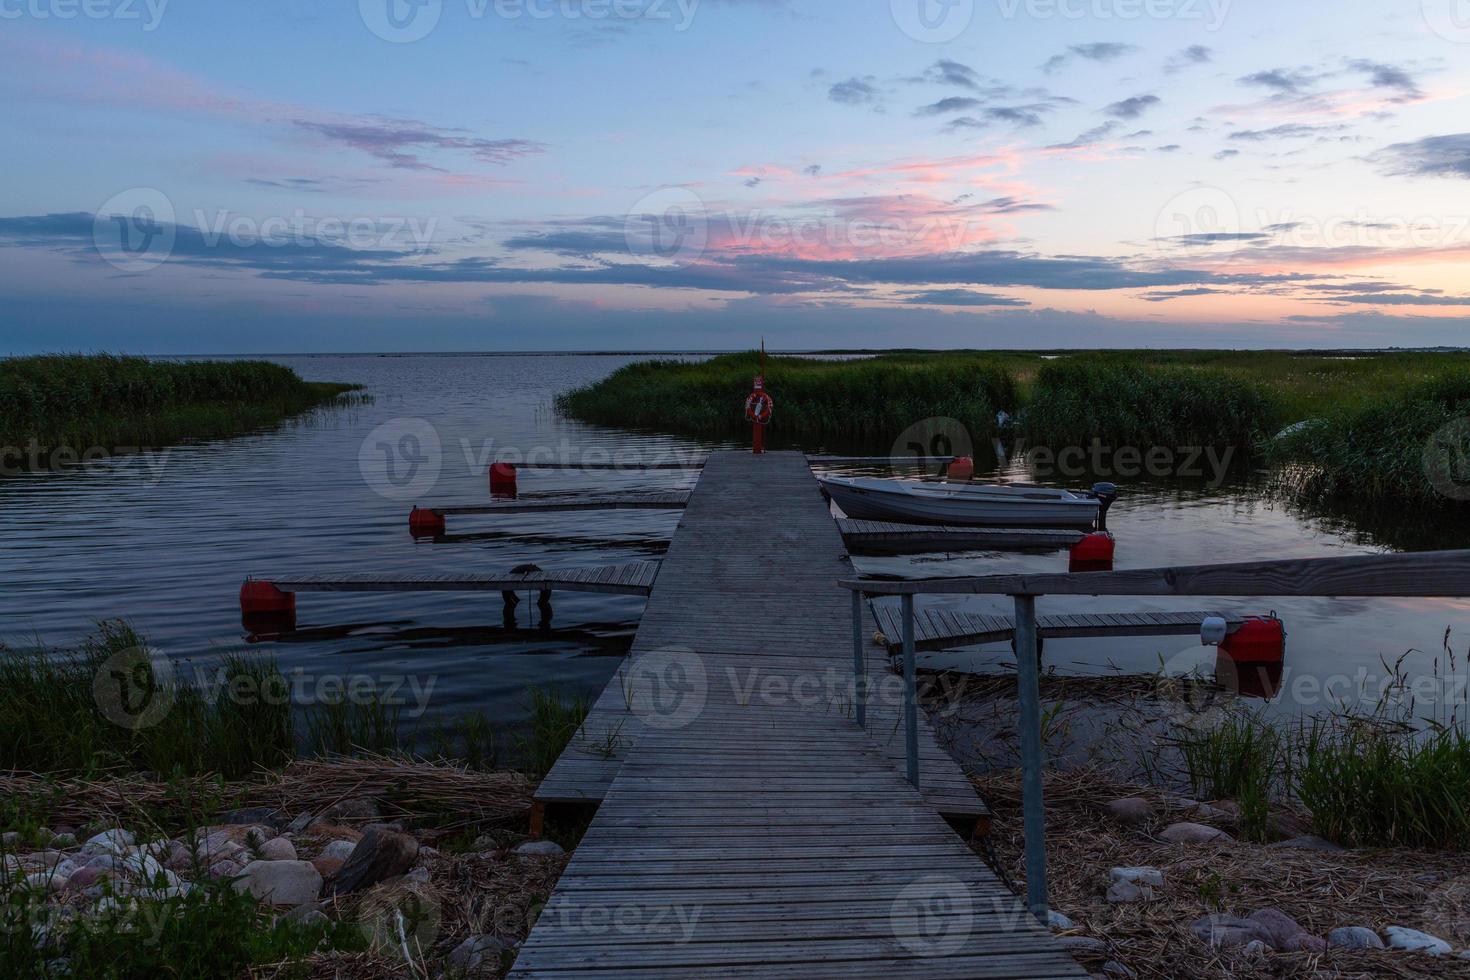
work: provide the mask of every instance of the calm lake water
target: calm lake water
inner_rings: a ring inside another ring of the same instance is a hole
[[[267,653],[301,675],[297,689],[308,697],[347,676],[406,682],[436,713],[480,709],[509,725],[523,717],[526,686],[546,683],[594,694],[603,687],[630,644],[643,605],[640,599],[559,593],[551,631],[538,629],[534,603],[522,603],[514,629],[506,627],[498,594],[300,595],[297,632],[276,638],[249,638],[239,623],[238,590],[244,578],[294,572],[489,572],[532,561],[546,568],[645,560],[660,554],[679,517],[673,512],[566,513],[452,520],[447,541],[414,541],[406,531],[410,503],[479,504],[488,501],[484,461],[518,451],[658,457],[702,452],[718,443],[584,426],[558,417],[551,408],[555,394],[604,376],[637,356],[448,356],[319,356],[274,358],[309,379],[362,383],[374,401],[240,438],[127,457],[71,471],[0,479],[0,637],[13,646],[75,642],[100,618],[126,618],[187,671],[241,647]],[[1248,473],[1215,490],[1194,482],[1129,484],[1111,515],[1120,568],[1368,553],[1389,549],[1470,546],[1470,529],[1406,513],[1375,517],[1310,513],[1274,502]],[[1382,682],[1384,664],[1409,651],[1409,670],[1431,675],[1447,634],[1460,655],[1470,643],[1470,603],[1440,600],[1137,600],[1042,599],[1039,612],[1201,609],[1280,614],[1289,633],[1285,684],[1272,710],[1315,712]],[[1054,641],[1047,644],[1048,663],[1076,674],[1141,673],[1214,661],[1190,637]],[[913,575],[1065,570],[1062,554],[973,553],[962,556],[859,559],[868,573]],[[695,477],[680,472],[521,473],[521,495],[686,489]],[[394,445],[406,435],[440,442],[438,476],[415,472],[411,497],[385,482],[374,454],[385,437]],[[995,645],[930,657],[934,664],[1003,669],[1009,646]],[[1005,599],[951,600],[978,611],[1007,611]],[[1464,692],[1435,687],[1429,695],[1463,699]],[[1027,476],[1009,465],[1002,478]]]

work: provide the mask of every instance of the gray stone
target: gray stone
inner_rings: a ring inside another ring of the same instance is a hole
[[[1171,843],[1190,844],[1203,844],[1217,842],[1226,842],[1234,840],[1229,834],[1216,828],[1197,823],[1182,822],[1171,825],[1159,833],[1160,838]]]
[[[1268,846],[1274,849],[1297,849],[1332,853],[1345,851],[1345,848],[1318,836],[1312,835],[1305,835],[1274,843]]]
[[[1139,797],[1130,797],[1111,801],[1105,805],[1105,811],[1109,817],[1123,824],[1137,824],[1146,822],[1154,818],[1155,814],[1153,805],[1146,799]]]
[[[351,855],[356,846],[355,842],[343,840],[333,840],[323,847],[318,856],[332,860],[346,861]]]
[[[233,884],[237,890],[248,892],[257,898],[279,907],[292,907],[316,901],[321,893],[323,883],[320,874],[308,861],[252,861],[243,868],[240,878]]]
[[[271,807],[250,807],[232,810],[223,815],[221,819],[223,824],[238,825],[263,825],[273,828],[280,827],[284,822],[284,815],[279,809]]]
[[[1162,872],[1155,868],[1143,866],[1138,867],[1115,867],[1110,869],[1109,874],[1111,882],[1128,882],[1140,885],[1161,886],[1165,883]]]
[[[1203,917],[1192,922],[1189,927],[1197,937],[1213,946],[1222,947],[1242,947],[1253,941],[1260,941],[1269,944],[1271,937],[1264,927],[1258,922],[1221,914],[1216,914]]]
[[[1266,932],[1268,942],[1279,951],[1284,951],[1288,943],[1296,937],[1305,934],[1306,930],[1292,918],[1276,908],[1265,908],[1253,912],[1247,917],[1249,921],[1256,923]]]
[[[330,920],[324,912],[317,908],[304,907],[305,913],[296,917],[291,916],[285,917],[293,924],[303,928],[322,927],[330,924]],[[301,908],[293,911],[301,911]]]
[[[352,797],[339,802],[327,810],[324,815],[331,819],[339,819],[365,821],[375,821],[381,819],[381,813],[375,800],[368,797]]]
[[[414,866],[419,844],[410,836],[389,831],[373,830],[366,833],[354,848],[351,855],[328,883],[329,895],[342,895],[368,887],[386,879],[402,875]]]
[[[1139,902],[1152,897],[1151,889],[1130,882],[1120,881],[1112,884],[1107,890],[1106,899],[1110,904],[1119,904]]]
[[[1452,946],[1444,940],[1426,933],[1406,927],[1392,926],[1384,930],[1388,946],[1395,949],[1423,952],[1436,957],[1452,952]]]
[[[564,849],[554,842],[546,840],[537,840],[524,842],[513,849],[515,854],[525,856],[558,856],[565,853]]]
[[[1384,949],[1384,943],[1375,931],[1369,928],[1360,926],[1338,927],[1330,931],[1327,938],[1328,946],[1332,948],[1357,949]]]
[[[1057,942],[1069,953],[1076,955],[1091,955],[1102,956],[1106,951],[1106,944],[1103,940],[1089,936],[1073,935],[1057,937]]]
[[[237,877],[243,869],[241,864],[232,859],[224,858],[209,864],[208,875],[214,879]]]
[[[1076,928],[1074,922],[1067,916],[1055,910],[1049,910],[1047,924],[1049,928],[1061,931],[1070,930]]]
[[[297,853],[292,843],[284,838],[278,837],[265,842],[259,849],[260,859],[272,861],[294,861],[298,859]]]
[[[311,823],[313,819],[313,814],[308,811],[302,813],[295,817],[285,829],[283,833],[289,835],[298,835],[304,832]]]
[[[14,831],[11,831],[0,834],[0,845],[8,849],[16,847],[22,842],[22,837],[21,833]]]
[[[1327,944],[1325,940],[1319,937],[1303,932],[1288,940],[1279,947],[1281,952],[1298,952],[1319,953],[1326,952]]]
[[[313,912],[323,913],[325,908],[324,903],[316,902],[301,905],[287,912],[282,918],[285,921],[299,923]]]
[[[1260,960],[1264,959],[1269,955],[1270,947],[1264,942],[1260,940],[1253,940],[1242,947],[1241,952],[1244,957],[1253,960]]]
[[[120,853],[126,848],[136,844],[136,839],[132,833],[124,829],[110,829],[88,839],[85,846],[95,853],[107,852]]]
[[[478,935],[469,937],[451,951],[448,957],[448,965],[464,972],[472,972],[485,967],[487,958],[498,959],[501,953],[508,948],[504,942],[492,935]]]
[[[55,833],[50,842],[51,846],[60,849],[66,849],[76,847],[78,843],[75,834],[69,832]]]

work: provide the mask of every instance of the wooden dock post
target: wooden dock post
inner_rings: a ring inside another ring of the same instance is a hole
[[[916,665],[914,641],[914,620],[913,595],[902,596],[903,617],[904,703],[904,717],[907,775],[910,782],[917,790],[919,786]]]
[[[1015,595],[1014,599],[1015,613],[1015,637],[1018,681],[1020,738],[1023,774],[1023,808],[1027,901],[1028,909],[1041,921],[1046,922],[1048,907],[1046,872],[1044,803],[1043,798],[1043,752],[1040,711],[1038,642],[1034,595]]]
[[[852,628],[855,712],[857,724],[866,730],[866,717],[867,683],[864,650],[864,639],[862,597],[860,592],[852,591]]]

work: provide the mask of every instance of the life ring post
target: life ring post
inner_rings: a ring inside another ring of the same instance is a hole
[[[754,454],[761,455],[765,453],[765,428],[770,422],[774,408],[774,403],[769,393],[765,390],[764,375],[760,374],[754,378],[753,389],[746,402],[745,411],[747,419],[752,423],[753,431],[752,438]]]

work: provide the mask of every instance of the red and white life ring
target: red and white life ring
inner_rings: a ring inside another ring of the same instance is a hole
[[[769,424],[774,410],[774,402],[770,395],[763,390],[752,391],[745,405],[746,416],[749,421],[761,425]]]

